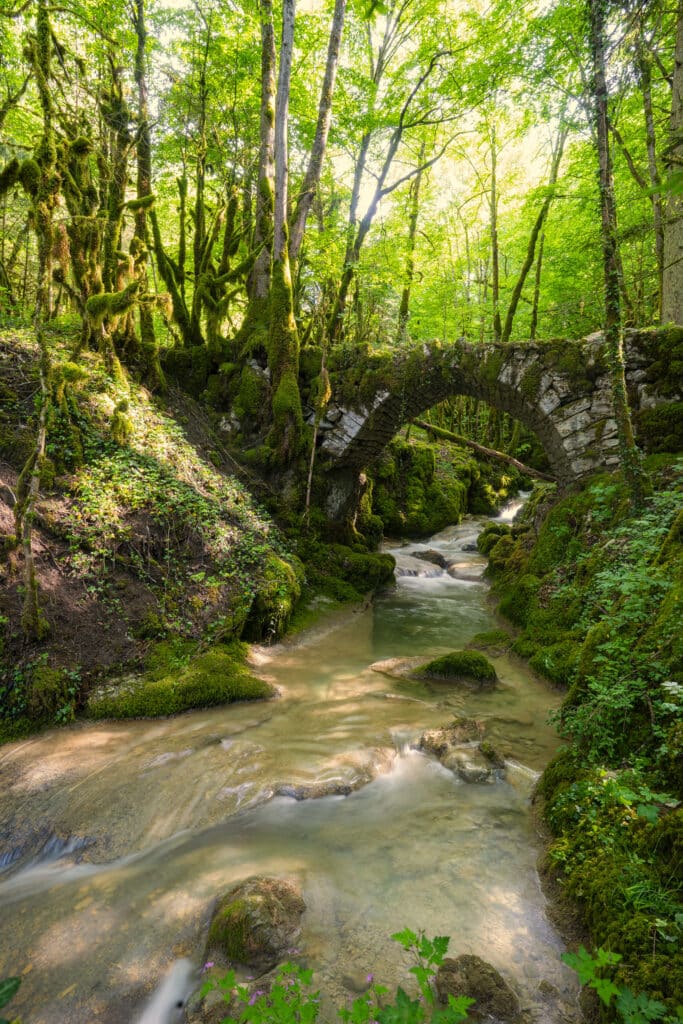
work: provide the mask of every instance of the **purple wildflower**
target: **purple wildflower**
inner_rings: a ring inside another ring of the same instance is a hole
[[[202,972],[203,973],[214,967],[214,965],[215,965],[213,961],[208,961],[203,965]]]

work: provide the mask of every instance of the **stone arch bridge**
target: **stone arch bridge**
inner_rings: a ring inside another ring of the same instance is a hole
[[[343,514],[352,498],[360,470],[370,466],[403,424],[452,395],[469,395],[511,415],[536,434],[547,454],[553,472],[562,486],[570,485],[599,470],[618,465],[616,422],[613,417],[609,377],[603,335],[598,333],[577,341],[508,344],[434,343],[413,348],[399,354],[367,354],[359,359],[357,350],[342,350],[332,355],[330,366],[333,394],[320,428],[320,450],[327,456],[328,512],[334,519]],[[627,386],[634,413],[679,398],[683,385],[675,367],[682,368],[683,328],[627,331],[624,342]]]

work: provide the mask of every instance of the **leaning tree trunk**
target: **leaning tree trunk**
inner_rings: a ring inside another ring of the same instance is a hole
[[[662,306],[662,323],[672,322],[683,325],[683,194],[679,191],[670,191],[667,203],[664,234],[664,256]],[[680,176],[683,170],[683,0],[679,0],[678,6],[676,40],[675,45],[669,142],[666,153],[666,171],[669,176],[675,173]]]
[[[296,266],[305,231],[306,223],[319,183],[331,119],[332,104],[347,0],[336,0],[329,40],[327,60],[319,102],[316,132],[310,155],[308,167],[297,199],[295,212],[292,219],[289,243],[289,257],[292,267]]]
[[[273,259],[270,295],[270,328],[268,342],[268,358],[271,374],[273,422],[269,440],[277,463],[284,464],[299,454],[303,430],[303,420],[298,382],[299,343],[293,305],[293,291],[288,250],[287,227],[288,155],[288,115],[295,14],[295,0],[283,0],[283,19],[275,119],[275,169]]]
[[[497,143],[495,125],[492,125],[490,134],[491,148],[491,180],[490,203],[490,221],[492,264],[492,291],[493,313],[493,340],[497,342],[501,341],[502,333],[502,327],[500,311],[500,281],[498,227],[498,194],[497,171]]]
[[[400,301],[398,320],[398,342],[407,340],[407,326],[410,314],[410,300],[415,267],[415,254],[420,192],[423,173],[423,168],[418,173],[411,183],[410,192],[410,205],[405,273],[405,278]],[[425,145],[424,140],[421,144],[418,160],[418,165],[422,168],[425,155]]]
[[[634,437],[627,395],[625,377],[618,253],[616,207],[611,156],[605,46],[605,0],[588,0],[588,13],[592,62],[592,94],[594,123],[598,154],[605,303],[605,344],[611,385],[613,409],[617,426],[620,458],[632,505],[641,505],[646,489],[646,479]]]
[[[261,92],[259,162],[253,242],[257,255],[247,281],[248,306],[243,323],[235,338],[235,347],[238,353],[245,350],[249,352],[265,347],[267,343],[271,277],[274,201],[275,120],[276,100],[276,56],[272,0],[260,0],[261,34]]]
[[[512,293],[502,332],[501,341],[506,344],[511,336],[514,319],[526,280],[534,260],[538,239],[542,237],[544,225],[547,218],[552,200],[552,190],[556,184],[565,141],[567,136],[567,129],[562,126],[552,158],[551,167],[548,185],[550,191],[543,203],[532,229],[528,244],[526,256]],[[537,309],[537,298],[534,292],[534,309]],[[540,291],[540,276],[537,283]],[[539,248],[539,262],[542,253]],[[534,323],[533,328],[535,333],[536,326]]]

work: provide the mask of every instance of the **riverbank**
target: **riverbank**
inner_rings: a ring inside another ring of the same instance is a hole
[[[0,569],[0,742],[84,716],[121,718],[167,714],[228,701],[261,698],[271,693],[249,669],[243,642],[272,642],[291,628],[302,629],[322,613],[356,603],[392,580],[393,558],[373,550],[383,526],[372,508],[370,487],[351,543],[331,543],[320,522],[318,532],[287,516],[277,522],[278,499],[266,482],[238,463],[226,446],[219,420],[178,389],[155,396],[124,373],[106,374],[96,353],[83,353],[78,365],[70,361],[71,333],[52,328],[52,401],[32,541],[42,625],[40,637],[26,635],[21,624],[24,593],[23,563],[15,535],[15,508],[22,486],[20,475],[34,445],[37,350],[28,330],[0,336],[0,517],[4,555]],[[473,502],[488,502],[487,511],[503,500],[516,481],[496,469],[483,474],[470,457],[432,447],[418,437],[394,443],[388,458],[400,460],[401,474],[392,476],[385,463],[377,493],[408,533],[420,523],[436,528],[462,516]],[[434,502],[434,492],[449,488],[453,501]]]
[[[681,863],[683,848],[683,749],[681,745],[683,713],[682,602],[683,568],[681,463],[663,455],[649,460],[654,490],[641,510],[630,509],[625,489],[617,476],[600,477],[581,491],[558,500],[540,490],[519,523],[507,529],[493,525],[480,536],[479,549],[487,553],[499,609],[519,630],[512,646],[536,670],[568,690],[555,720],[567,744],[544,771],[538,790],[543,816],[552,833],[546,870],[561,882],[563,893],[577,904],[595,946],[603,946],[622,958],[612,969],[616,983],[665,1004],[673,1015],[683,1002],[683,879]]]

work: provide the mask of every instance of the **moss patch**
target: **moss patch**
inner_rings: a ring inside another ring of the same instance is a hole
[[[457,650],[437,658],[418,668],[415,673],[419,678],[432,679],[452,683],[463,683],[481,688],[494,686],[497,681],[497,675],[493,666],[483,654],[473,651]]]
[[[90,718],[133,718],[165,716],[198,707],[206,707],[235,701],[260,699],[272,697],[274,692],[270,685],[252,675],[244,666],[244,648],[238,644],[216,646],[183,662],[182,652],[170,645],[158,645],[150,659],[148,672],[140,678],[93,694],[88,701],[87,713]]]
[[[304,574],[303,567],[298,559],[294,558],[287,562],[276,556],[270,555],[266,560],[261,572],[256,594],[246,619],[242,635],[245,640],[270,640],[278,638],[286,630],[297,602],[300,597]]]

